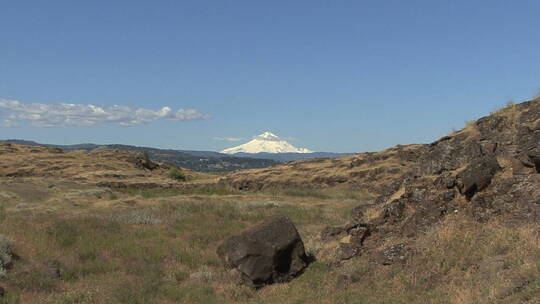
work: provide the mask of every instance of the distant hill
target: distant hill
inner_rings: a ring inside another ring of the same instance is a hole
[[[319,158],[336,158],[350,155],[354,155],[356,153],[339,153],[321,152],[299,153],[272,153],[263,152],[259,153],[239,153],[231,154],[232,156],[253,158],[266,159],[270,159],[281,162],[287,162],[291,161],[312,159]]]
[[[3,140],[10,143],[32,146],[45,146],[56,147],[66,151],[83,150],[88,152],[97,151],[108,151],[113,150],[134,151],[143,152],[147,154],[151,160],[170,163],[193,170],[203,172],[212,172],[231,171],[243,169],[263,168],[279,164],[280,162],[276,160],[266,159],[259,157],[242,157],[229,155],[216,152],[208,151],[175,150],[169,149],[162,149],[115,144],[109,145],[100,145],[88,143],[69,145],[56,145],[39,143],[32,141],[13,139]]]
[[[45,144],[32,141],[15,139],[0,140],[0,141],[31,146],[46,146],[59,148],[66,151],[83,150],[88,152],[118,150],[143,152],[147,154],[151,160],[170,163],[193,170],[203,172],[222,172],[246,169],[264,168],[295,160],[304,160],[318,158],[335,158],[344,156],[353,155],[352,153],[337,153],[321,152],[299,153],[269,153],[265,152],[257,153],[242,153],[228,154],[210,151],[179,150],[167,149],[163,149],[117,144],[101,145],[90,143],[86,143],[70,145],[63,145]]]

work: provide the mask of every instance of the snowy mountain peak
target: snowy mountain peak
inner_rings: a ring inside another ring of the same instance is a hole
[[[252,140],[244,144],[221,151],[221,153],[231,154],[240,153],[308,153],[314,152],[304,148],[297,148],[275,134],[271,132],[265,132],[255,137]]]
[[[266,132],[265,132],[255,137],[258,137],[264,139],[270,139],[274,140],[279,139],[279,137],[273,133],[268,131]]]

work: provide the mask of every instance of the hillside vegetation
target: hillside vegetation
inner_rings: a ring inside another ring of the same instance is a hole
[[[507,107],[469,124],[463,129],[430,144],[401,146],[374,153],[365,153],[341,158],[299,161],[268,168],[234,172],[222,178],[181,169],[186,177],[185,181],[169,177],[169,166],[150,161],[142,154],[113,151],[93,153],[63,152],[47,147],[34,147],[8,144],[0,145],[0,250],[4,249],[5,264],[0,263],[0,284],[6,292],[0,303],[338,303],[450,303],[538,303],[540,290],[540,99]],[[218,258],[215,250],[226,238],[277,214],[288,216],[297,227],[312,262],[303,273],[288,283],[273,284],[258,289],[236,284]]]

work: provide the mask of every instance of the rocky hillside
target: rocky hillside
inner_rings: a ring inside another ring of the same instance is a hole
[[[236,172],[222,179],[221,183],[237,189],[254,190],[281,187],[330,187],[344,185],[379,195],[373,204],[362,204],[352,210],[351,223],[342,227],[329,227],[321,233],[322,242],[333,245],[322,249],[320,257],[326,257],[334,264],[365,252],[380,253],[387,249],[387,259],[396,259],[407,254],[407,246],[401,243],[389,248],[380,247],[388,244],[388,240],[413,240],[417,236],[431,229],[451,214],[458,214],[481,223],[494,219],[501,220],[505,226],[521,226],[537,223],[540,218],[540,132],[540,98],[523,103],[511,105],[469,124],[463,129],[430,144],[422,145],[399,146],[378,153],[367,153],[336,159],[325,159],[295,162],[271,168]]]
[[[68,180],[80,183],[104,186],[153,188],[158,187],[170,187],[181,186],[182,183],[168,177],[167,173],[171,166],[166,164],[153,162],[143,152],[115,151],[107,151],[91,153],[80,151],[65,152],[60,148],[37,146],[30,146],[7,143],[0,143],[0,177],[25,178],[50,178]],[[208,177],[204,174],[186,169],[182,169],[189,181]]]
[[[540,202],[538,189],[540,185],[540,110],[540,99],[509,106],[469,124],[466,128],[431,144],[421,147],[416,164],[410,171],[388,187],[378,200],[385,208],[380,221],[386,223],[400,223],[399,232],[406,234],[414,234],[450,213],[465,210],[479,221],[488,221],[491,217],[504,216],[506,224],[515,223],[532,223],[540,219]]]

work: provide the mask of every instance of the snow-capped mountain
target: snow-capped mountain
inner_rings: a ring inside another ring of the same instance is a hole
[[[266,132],[254,137],[252,140],[244,144],[221,151],[221,153],[231,154],[242,153],[313,153],[313,151],[303,148],[297,148],[292,145],[285,140],[274,134],[270,132]]]

